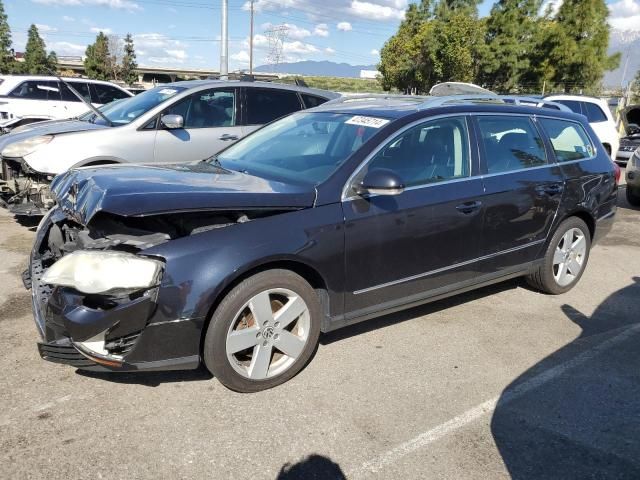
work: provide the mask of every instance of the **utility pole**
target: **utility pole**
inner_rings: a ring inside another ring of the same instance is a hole
[[[228,80],[228,0],[222,0],[222,11],[221,15],[222,19],[221,38],[220,67],[220,79],[224,80]]]
[[[249,56],[250,54],[249,65],[249,74],[252,75],[253,73],[253,50],[254,28],[254,0],[250,0],[250,34],[249,47],[250,51]]]

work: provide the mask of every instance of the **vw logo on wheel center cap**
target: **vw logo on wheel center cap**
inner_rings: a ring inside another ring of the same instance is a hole
[[[270,326],[264,329],[262,333],[263,337],[265,340],[269,340],[273,337],[274,333],[274,328]]]

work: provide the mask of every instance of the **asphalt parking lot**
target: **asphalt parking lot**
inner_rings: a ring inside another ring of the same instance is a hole
[[[229,391],[204,371],[121,375],[90,374],[40,360],[36,347],[37,333],[31,315],[29,295],[19,281],[35,233],[0,209],[0,478],[103,478],[116,479],[197,478],[220,479],[302,479],[559,478],[640,478],[640,211],[629,208],[621,189],[619,214],[613,231],[593,252],[581,283],[570,293],[553,298],[530,290],[520,280],[502,284],[325,335],[312,363],[288,384],[266,392],[246,396]]]

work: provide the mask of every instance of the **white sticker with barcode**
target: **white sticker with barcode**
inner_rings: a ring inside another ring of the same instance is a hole
[[[362,116],[354,116],[344,123],[347,123],[345,124],[374,128],[378,129],[389,123],[389,120],[374,117]]]

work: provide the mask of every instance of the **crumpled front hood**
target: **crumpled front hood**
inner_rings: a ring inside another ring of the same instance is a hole
[[[51,188],[58,203],[66,213],[85,226],[94,215],[101,211],[123,216],[143,216],[174,212],[240,209],[295,209],[311,207],[315,200],[315,188],[277,182],[238,172],[228,171],[207,163],[190,164],[159,166],[139,166],[113,165],[75,169],[58,176],[53,181]]]
[[[0,152],[9,144],[25,140],[31,138],[44,135],[51,135],[71,133],[92,130],[108,128],[104,126],[77,120],[54,120],[50,121],[38,122],[18,128],[6,135],[0,136]]]

